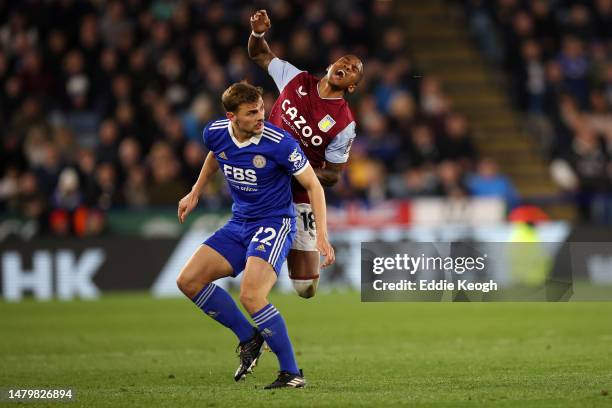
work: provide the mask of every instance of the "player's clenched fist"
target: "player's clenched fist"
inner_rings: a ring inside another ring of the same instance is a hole
[[[250,19],[250,23],[253,31],[258,34],[265,32],[271,27],[271,23],[270,19],[267,14],[266,10],[258,10]]]
[[[317,237],[317,241],[316,246],[321,255],[323,255],[325,258],[321,266],[323,268],[328,266],[335,262],[335,253],[333,248],[329,242],[327,238],[321,237]]]
[[[198,194],[191,192],[184,197],[179,201],[178,210],[178,216],[180,223],[183,223],[185,219],[192,210],[197,206],[199,199]]]

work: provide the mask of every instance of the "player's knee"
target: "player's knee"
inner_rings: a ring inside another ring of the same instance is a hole
[[[265,297],[260,294],[256,291],[250,290],[247,288],[241,288],[240,294],[239,298],[240,302],[249,313],[252,313],[258,310],[262,304],[265,304]]]
[[[178,287],[181,292],[187,296],[189,296],[188,294],[189,290],[189,286],[190,286],[187,280],[181,275],[179,275],[176,280],[177,287]]]
[[[315,296],[318,287],[319,277],[311,279],[292,279],[292,283],[295,290],[300,297],[305,298],[311,298]]]
[[[257,299],[256,295],[252,292],[248,290],[243,289],[240,291],[240,295],[239,298],[240,302],[247,310],[250,309],[257,300]]]
[[[181,273],[177,278],[176,282],[179,289],[186,297],[192,298],[196,295],[201,288],[201,284],[195,280],[189,279],[187,275]]]

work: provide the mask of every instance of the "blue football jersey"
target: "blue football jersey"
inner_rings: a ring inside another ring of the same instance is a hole
[[[262,133],[241,143],[234,137],[229,119],[220,119],[209,124],[203,131],[204,144],[213,152],[229,185],[233,201],[232,211],[235,217],[247,219],[278,216],[285,217],[295,217],[295,211],[292,203],[291,186],[291,177],[305,171],[309,164],[307,159],[296,140],[283,130],[265,121]]]

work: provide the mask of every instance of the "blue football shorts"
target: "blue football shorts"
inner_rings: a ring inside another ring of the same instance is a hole
[[[237,276],[244,270],[248,256],[255,256],[267,261],[273,268],[278,277],[282,265],[288,254],[296,233],[296,222],[294,217],[272,217],[249,220],[232,218],[203,243],[206,244],[222,255],[231,265],[234,271],[233,276]]]

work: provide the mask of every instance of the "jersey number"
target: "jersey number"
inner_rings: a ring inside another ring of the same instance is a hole
[[[310,229],[314,230],[315,228],[315,221],[314,216],[312,212],[301,212],[300,215],[301,215],[304,227],[304,230],[307,231]]]
[[[275,238],[276,234],[276,232],[273,228],[269,227],[263,228],[265,227],[260,227],[252,239],[252,242],[260,242],[263,244],[270,246],[271,244],[269,241]],[[259,240],[258,236],[263,233],[266,234],[270,234],[260,239]]]

